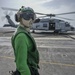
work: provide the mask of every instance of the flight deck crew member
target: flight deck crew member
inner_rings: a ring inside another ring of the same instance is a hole
[[[29,7],[25,7],[23,6],[17,13],[15,16],[15,20],[20,23],[19,24],[19,25],[15,33],[12,37],[11,39],[13,50],[14,48],[14,52],[15,58],[16,68],[20,75],[39,75],[38,71],[39,65],[38,66],[39,62],[39,52],[38,52],[34,38],[31,36],[30,32],[30,28],[35,20],[36,16],[33,9]]]

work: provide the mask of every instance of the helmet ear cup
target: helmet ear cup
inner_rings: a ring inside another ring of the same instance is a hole
[[[20,18],[21,17],[17,14],[15,14],[15,21],[18,22],[19,22]]]

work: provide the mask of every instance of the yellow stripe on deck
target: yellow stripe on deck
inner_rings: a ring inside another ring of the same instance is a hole
[[[75,64],[67,64],[54,62],[51,62],[47,61],[49,62],[45,61],[40,61],[40,64],[48,64],[55,65],[64,66],[71,67],[75,67]],[[4,58],[11,59],[15,59],[12,57],[4,56],[0,56],[0,58]]]

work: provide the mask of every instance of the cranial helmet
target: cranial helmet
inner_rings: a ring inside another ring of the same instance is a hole
[[[20,22],[20,18],[22,18],[26,20],[31,20],[29,19],[35,20],[36,16],[33,9],[29,7],[26,7],[22,6],[18,12],[17,13],[16,15],[15,13],[15,20],[16,22]]]

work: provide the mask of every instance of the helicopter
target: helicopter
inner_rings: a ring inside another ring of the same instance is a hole
[[[18,23],[16,26],[15,24],[11,19],[9,15],[4,16],[7,18],[9,24],[6,24],[2,27],[13,27],[17,28],[18,27]]]
[[[3,27],[12,27],[17,28],[18,26],[18,24],[15,24],[12,20],[10,16],[14,14],[11,12],[5,11],[4,14],[6,16],[2,16],[1,20],[2,18],[2,22],[6,17],[6,19],[8,23],[9,24],[4,24]]]
[[[38,15],[44,15],[44,16],[37,17],[37,21],[35,22],[34,23],[31,28],[33,30],[32,32],[34,33],[35,32],[35,30],[46,30],[46,31],[53,30],[55,33],[63,33],[68,31],[74,31],[75,29],[74,27],[70,25],[70,23],[63,20],[60,20],[60,19],[55,19],[51,17],[56,17],[56,16],[60,18],[62,18],[67,20],[73,20],[73,19],[69,19],[69,18],[63,18],[63,17],[59,17],[59,15],[75,14],[75,12],[60,13],[60,14],[44,14],[44,13],[38,13],[38,12],[35,12],[35,14],[38,14]],[[18,9],[13,9],[13,8],[6,8],[6,7],[2,7],[3,10],[11,10],[11,11],[18,11]],[[38,21],[38,22],[37,22]]]
[[[9,33],[13,33],[16,29],[18,26],[18,24],[15,24],[12,20],[10,16],[12,15],[11,11],[9,14],[6,10],[4,13],[4,16],[1,17],[2,21],[5,19],[7,19],[5,20],[9,23],[8,24],[4,24],[3,27],[0,27],[0,33],[4,33],[2,34]]]
[[[73,31],[75,28],[74,27],[70,25],[70,23],[63,20],[57,19],[43,18],[39,20],[41,21],[37,23],[34,23],[32,27],[34,33],[36,31],[34,30],[39,30],[52,31],[55,33],[61,33],[69,31]]]

